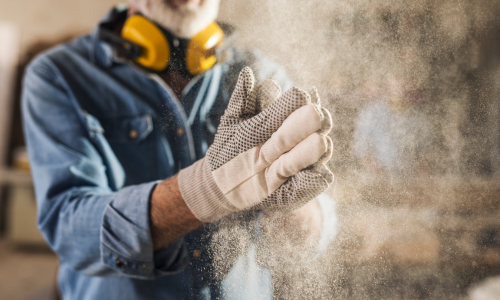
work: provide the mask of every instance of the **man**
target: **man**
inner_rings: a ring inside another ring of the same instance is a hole
[[[252,71],[244,67],[250,64],[257,72],[257,81],[273,77],[286,91],[291,82],[281,69],[258,53],[228,48],[219,62],[206,71],[193,75],[177,65],[174,56],[165,70],[152,72],[124,58],[95,33],[49,51],[34,60],[25,74],[22,110],[39,210],[38,225],[48,242],[60,258],[59,285],[63,299],[268,299],[273,297],[269,271],[256,264],[255,249],[271,249],[281,241],[274,236],[276,231],[293,228],[293,232],[284,232],[305,248],[312,244],[316,254],[324,249],[334,234],[332,200],[321,194],[332,182],[333,176],[324,164],[331,157],[331,140],[324,136],[332,128],[327,110],[321,108],[317,95],[293,88],[281,95],[280,88],[273,80],[255,86]],[[111,30],[119,33],[125,21],[139,14],[157,23],[174,48],[209,25],[217,16],[218,0],[131,0],[129,9],[115,8],[101,24],[112,22]],[[213,234],[222,228],[242,228],[253,242],[220,259],[210,246]],[[226,269],[213,261],[223,259]],[[273,103],[260,112],[264,102]],[[288,249],[292,254],[301,248]]]

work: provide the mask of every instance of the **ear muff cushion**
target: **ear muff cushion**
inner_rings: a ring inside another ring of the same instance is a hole
[[[189,72],[194,75],[205,71],[211,68],[216,63],[217,59],[215,55],[215,48],[222,44],[224,35],[222,29],[214,22],[209,25],[208,27],[201,31],[192,38],[189,43],[186,52],[186,65]]]
[[[156,71],[162,71],[166,69],[170,58],[170,48],[167,39],[158,27],[150,21],[144,17],[139,15],[135,15],[128,18],[123,26],[121,34],[123,38],[133,42],[143,47],[143,51],[140,57],[136,59],[136,62],[149,69]]]

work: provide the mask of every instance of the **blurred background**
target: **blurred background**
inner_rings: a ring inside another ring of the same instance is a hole
[[[500,219],[500,0],[423,0],[419,1],[377,0],[296,1],[292,0],[222,0],[219,20],[230,23],[237,27],[239,46],[247,48],[257,48],[285,67],[297,85],[307,89],[313,85],[318,87],[323,104],[332,112],[334,127],[331,136],[336,146],[331,164],[337,182],[329,192],[337,202],[340,223],[338,237],[325,256],[312,266],[285,266],[274,271],[276,299],[500,299]],[[57,259],[45,245],[36,228],[36,210],[19,115],[20,78],[24,67],[34,55],[56,44],[90,32],[98,21],[116,1],[104,0],[60,0],[14,1],[0,0],[0,175],[0,299],[54,299]]]

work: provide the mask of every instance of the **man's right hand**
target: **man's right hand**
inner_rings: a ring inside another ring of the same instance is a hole
[[[297,88],[293,88],[282,95],[279,85],[271,80],[266,80],[254,88],[254,77],[250,68],[246,67],[241,72],[236,86],[216,134],[214,142],[209,148],[206,157],[179,172],[179,187],[183,198],[189,208],[198,219],[204,222],[212,222],[232,212],[253,209],[270,209],[280,211],[289,211],[299,208],[326,190],[333,181],[333,175],[324,164],[330,159],[332,150],[332,140],[325,135],[331,130],[331,117],[327,110],[321,107],[315,90],[311,95]],[[273,100],[271,105],[257,114],[258,102],[270,102],[269,98]]]

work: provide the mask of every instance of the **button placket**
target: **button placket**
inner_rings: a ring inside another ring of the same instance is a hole
[[[182,137],[184,135],[185,131],[182,127],[178,127],[180,128],[177,128],[176,133],[179,137]]]
[[[125,263],[119,260],[118,259],[115,263],[116,267],[120,269],[126,268],[125,267]]]
[[[138,131],[135,129],[133,129],[129,131],[129,137],[132,139],[136,139],[139,135]]]

